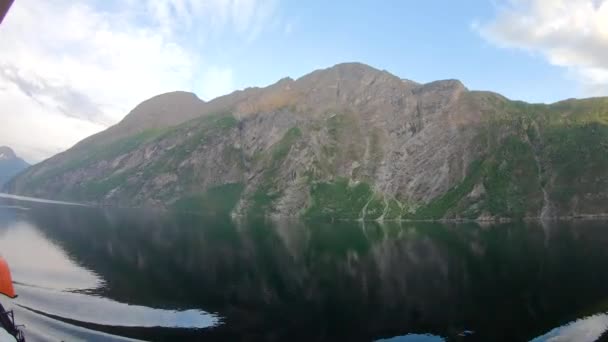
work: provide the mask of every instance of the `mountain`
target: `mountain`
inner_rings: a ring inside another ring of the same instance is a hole
[[[22,159],[18,157],[12,149],[6,146],[0,146],[0,186],[6,182],[21,171],[29,167],[29,164]]]
[[[360,63],[346,63],[310,73],[296,80],[285,78],[266,88],[250,88],[206,102],[189,93],[179,92],[160,95],[141,103],[118,124],[77,144],[72,148],[30,168],[6,185],[6,190],[16,194],[120,206],[159,206],[191,211],[230,212],[235,215],[301,216],[372,220],[405,219],[480,219],[604,215],[608,210],[608,98],[569,100],[547,105],[512,101],[496,93],[469,90],[456,79],[419,84]]]

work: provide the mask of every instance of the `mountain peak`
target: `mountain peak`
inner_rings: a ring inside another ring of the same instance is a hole
[[[363,63],[357,62],[347,62],[345,63],[340,63],[328,68],[316,70],[309,74],[302,77],[302,79],[311,77],[315,78],[318,77],[325,78],[323,77],[342,79],[357,79],[387,73],[386,71],[382,71]]]
[[[340,63],[333,66],[328,69],[333,69],[345,72],[381,72],[381,70],[375,68],[369,65],[359,62],[343,62],[345,63]]]
[[[199,98],[193,93],[184,91],[175,91],[157,95],[146,100],[135,107],[123,120],[122,124],[139,128],[138,129],[163,127],[180,123],[199,116],[202,113],[205,102]]]
[[[460,81],[456,79],[447,79],[445,80],[440,80],[427,83],[421,85],[417,87],[416,92],[421,93],[427,93],[442,94],[442,96],[446,96],[447,94],[460,93],[468,91],[468,88]]]
[[[15,153],[10,147],[6,146],[0,146],[0,160],[5,160],[18,158],[17,157]]]
[[[175,91],[154,96],[144,101],[135,107],[126,118],[144,116],[150,118],[150,117],[167,116],[175,116],[184,115],[189,116],[193,110],[196,111],[196,107],[204,104],[205,102],[197,97],[194,93],[183,91]]]

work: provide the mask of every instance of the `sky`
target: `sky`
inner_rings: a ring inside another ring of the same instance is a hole
[[[495,91],[512,99],[548,103],[568,98],[608,95],[608,0],[387,0],[383,1],[259,0],[16,0],[0,28],[0,145],[8,145],[30,163],[38,162],[70,147],[77,142],[118,122],[137,104],[154,95],[175,90],[192,91],[205,101],[249,86],[266,86],[284,77],[297,78],[314,70],[345,62],[357,61],[421,83],[442,79],[460,79],[469,89]]]

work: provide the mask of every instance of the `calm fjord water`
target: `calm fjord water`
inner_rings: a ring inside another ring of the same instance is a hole
[[[291,341],[295,340],[402,341],[596,341],[608,326],[608,223],[599,221],[563,222],[543,226],[538,223],[514,223],[486,226],[474,224],[319,222],[252,220],[240,222],[187,214],[92,208],[0,198],[0,252],[11,264],[19,298],[13,301],[2,298],[2,303],[13,308],[18,322],[26,325],[25,332],[29,340],[119,340],[127,338],[157,340]]]

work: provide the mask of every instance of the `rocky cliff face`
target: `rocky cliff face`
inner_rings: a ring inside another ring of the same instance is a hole
[[[29,164],[22,159],[18,157],[15,153],[10,147],[4,146],[0,146],[0,187],[12,177],[29,166]]]
[[[608,99],[571,100],[550,105],[534,105],[511,101],[495,93],[469,91],[459,81],[449,80],[418,84],[362,64],[348,63],[317,71],[296,80],[284,79],[266,88],[248,88],[206,103],[187,93],[171,93],[157,96],[139,105],[119,124],[32,168],[7,185],[7,190],[26,195],[125,206],[157,205],[195,211],[231,212],[236,215],[305,216],[375,220],[404,219],[548,217],[604,214],[608,198]]]

